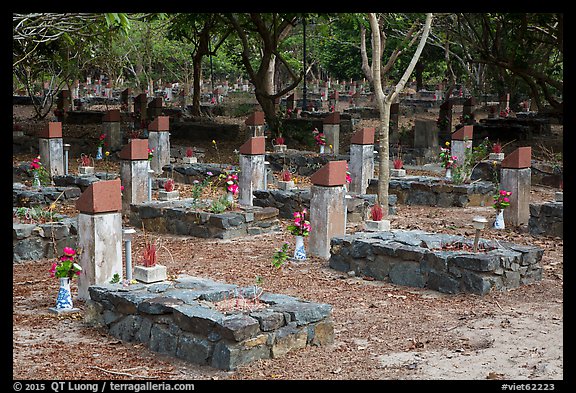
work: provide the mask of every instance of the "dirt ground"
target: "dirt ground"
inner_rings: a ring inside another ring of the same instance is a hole
[[[503,292],[492,292],[484,296],[468,294],[449,295],[423,289],[404,287],[348,275],[329,268],[326,260],[310,256],[303,262],[287,262],[280,270],[271,265],[272,255],[286,241],[293,245],[293,238],[286,232],[222,240],[155,234],[170,251],[172,258],[161,254],[159,263],[167,266],[170,278],[182,274],[205,277],[242,286],[254,284],[256,276],[262,276],[264,290],[333,305],[334,343],[324,347],[308,347],[275,359],[259,360],[229,372],[192,364],[150,351],[143,344],[125,343],[87,324],[84,319],[85,304],[74,297],[74,304],[81,312],[58,316],[48,310],[54,306],[59,283],[47,273],[53,260],[39,260],[13,264],[13,312],[12,363],[14,380],[364,380],[380,381],[401,380],[498,380],[559,381],[564,380],[563,239],[529,235],[524,228],[507,228],[503,231],[489,228],[482,232],[482,237],[538,246],[544,249],[542,280],[534,284]],[[396,214],[389,217],[392,229],[418,229],[473,237],[472,216],[479,215],[494,219],[492,207],[447,208],[398,205]],[[554,188],[532,185],[531,202],[554,200]],[[14,119],[24,127],[29,121],[29,109],[14,107]],[[59,204],[58,209],[69,214],[77,213],[72,205]],[[139,230],[133,243],[134,250],[142,246],[143,234]],[[32,155],[13,156],[14,163],[32,160]],[[357,225],[350,224],[346,232],[351,233],[359,229]],[[229,153],[238,146],[220,146]],[[75,131],[64,125],[64,136]],[[180,185],[181,195],[185,197],[186,187]],[[76,283],[72,283],[73,294],[77,293]]]

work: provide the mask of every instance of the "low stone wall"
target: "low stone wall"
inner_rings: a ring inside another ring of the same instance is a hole
[[[41,205],[49,205],[57,199],[61,201],[65,200],[78,198],[81,194],[81,188],[70,186],[49,186],[37,188],[33,187],[29,187],[21,183],[13,183],[13,206],[20,207],[29,207]]]
[[[172,281],[165,281],[153,284],[134,284],[124,287],[120,284],[96,285],[89,287],[90,299],[87,303],[86,317],[91,324],[107,328],[109,334],[123,341],[143,343],[152,351],[176,357],[193,363],[226,370],[234,370],[239,366],[260,359],[279,358],[289,352],[312,346],[322,346],[333,343],[333,322],[331,318],[332,305],[310,302],[286,295],[264,292],[259,296],[261,288],[251,286],[241,287],[197,277],[186,276]],[[231,299],[248,300],[241,308],[233,301],[226,305],[222,302]]]
[[[356,275],[372,277],[378,280],[387,281],[397,285],[425,288],[452,294],[466,292],[483,295],[493,290],[506,290],[533,283],[542,277],[541,261],[543,254],[543,249],[533,246],[519,245],[507,242],[480,239],[477,253],[472,252],[473,239],[466,239],[461,236],[414,231],[393,230],[384,232],[371,233],[363,232],[332,238],[331,243],[329,266],[336,270],[346,272],[354,271]]]
[[[310,210],[310,188],[305,189],[285,190],[257,190],[253,192],[254,198],[253,202],[255,206],[266,207],[273,207],[278,209],[280,218],[292,219],[295,212],[299,211],[303,208]],[[368,216],[371,208],[374,204],[377,196],[374,194],[365,194],[361,195],[353,194],[349,194],[350,198],[346,198],[347,208],[347,222],[363,222]],[[397,199],[395,195],[389,195],[389,214],[394,215],[396,212],[395,204]]]
[[[335,155],[322,154],[291,149],[287,149],[286,152],[280,153],[266,153],[265,158],[270,164],[270,169],[277,172],[287,168],[292,171],[293,174],[300,176],[310,176],[330,161],[335,160],[350,160],[348,155]]]
[[[421,176],[407,176],[402,178],[391,178],[389,182],[389,193],[393,193],[397,196],[399,204],[414,205],[422,205],[444,207],[488,206],[492,204],[494,195],[496,191],[494,184],[488,181],[478,181],[473,183],[456,185],[439,177]],[[377,194],[378,179],[371,179],[367,191],[368,194]]]
[[[264,208],[260,207],[245,207],[240,211],[228,211],[218,214],[197,210],[192,198],[171,201],[154,201],[131,205],[129,215],[130,224],[135,227],[141,228],[143,223],[148,232],[166,233],[204,238],[212,238],[227,239],[249,235],[255,235],[282,230],[278,217],[278,209],[271,207]]]
[[[533,235],[540,235],[558,237],[563,238],[563,202],[546,202],[544,203],[535,203],[529,205],[530,216],[528,224],[529,233]]]
[[[176,163],[163,166],[162,168],[163,172],[162,175],[165,176],[172,177],[176,183],[193,184],[194,180],[198,180],[202,181],[206,177],[210,176],[216,180],[220,174],[225,173],[225,170],[229,169],[234,170],[238,170],[239,168],[210,163],[198,163],[188,164]],[[209,171],[213,175],[208,175]]]
[[[61,216],[61,221],[50,223],[39,224],[31,223],[13,223],[13,263],[18,263],[23,261],[57,257],[61,254],[64,247],[76,247],[77,235],[77,219],[68,217]]]

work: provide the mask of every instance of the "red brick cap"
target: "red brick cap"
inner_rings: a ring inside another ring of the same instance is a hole
[[[530,168],[531,166],[531,146],[525,147],[520,147],[515,150],[505,157],[501,162],[501,168],[511,168],[515,169]]]
[[[374,144],[375,127],[364,127],[353,134],[350,140],[350,144],[367,145]]]
[[[148,129],[150,131],[168,131],[169,129],[169,116],[157,116],[159,117],[154,118],[152,122],[149,124]]]
[[[264,125],[265,121],[264,112],[260,111],[256,111],[249,115],[248,117],[245,121],[245,124],[249,126],[257,126]]]
[[[97,181],[88,186],[75,203],[77,209],[82,213],[93,214],[109,212],[119,212],[122,210],[121,189],[121,182],[119,178],[112,180],[105,180]]]
[[[245,142],[239,149],[239,153],[245,155],[265,155],[265,137],[260,136],[258,137],[252,137]]]
[[[60,122],[49,122],[46,126],[39,131],[38,136],[41,138],[62,138],[62,123]]]
[[[343,186],[346,182],[346,173],[347,161],[329,161],[326,165],[321,168],[310,177],[312,184],[322,186]]]
[[[450,139],[455,140],[460,140],[458,141],[471,140],[473,137],[473,126],[471,125],[466,125],[453,132]]]
[[[125,145],[119,153],[119,158],[126,160],[148,160],[148,139],[130,139],[127,145]]]
[[[323,124],[340,124],[340,113],[338,112],[330,112],[323,120]]]
[[[102,122],[119,122],[121,121],[120,114],[120,110],[118,109],[108,110],[103,116]]]

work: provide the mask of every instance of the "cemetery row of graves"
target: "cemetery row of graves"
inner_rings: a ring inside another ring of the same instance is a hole
[[[316,126],[309,131],[316,145],[313,151],[294,150],[283,136],[272,137],[266,127],[263,112],[256,110],[246,117],[247,140],[237,142],[238,163],[201,162],[193,148],[175,149],[171,142],[171,130],[178,122],[164,112],[164,102],[173,100],[169,86],[164,97],[130,96],[130,90],[122,91],[120,108],[101,112],[101,135],[95,153],[71,157],[74,147],[63,138],[62,123],[71,116],[68,91],[60,98],[56,118],[31,137],[39,152],[37,160],[17,164],[14,170],[21,181],[13,182],[13,263],[34,259],[54,258],[53,274],[62,280],[52,312],[62,314],[80,311],[73,303],[80,300],[111,335],[128,342],[142,342],[152,350],[228,371],[258,359],[274,358],[307,346],[323,346],[334,342],[332,305],[265,291],[257,285],[243,287],[189,275],[170,280],[170,271],[157,259],[157,244],[147,240],[141,255],[132,255],[131,239],[135,232],[144,232],[151,239],[154,234],[169,234],[207,239],[231,239],[289,230],[295,241],[273,252],[277,268],[312,257],[324,260],[332,269],[404,286],[429,289],[450,294],[469,293],[482,296],[494,291],[505,291],[542,280],[542,248],[492,240],[483,236],[492,229],[505,231],[524,226],[530,235],[563,237],[563,203],[561,186],[551,202],[531,203],[532,147],[521,145],[505,155],[500,141],[484,137],[478,142],[473,99],[464,100],[464,121],[453,125],[449,100],[440,106],[439,122],[417,121],[411,149],[400,150],[398,128],[393,128],[388,202],[377,202],[379,152],[375,128],[350,126],[348,150],[341,149],[342,125],[347,117],[329,100],[339,101],[337,91],[329,95],[328,86],[320,88],[320,110],[313,112]],[[394,229],[384,213],[393,214],[397,205],[456,207],[492,206],[494,215],[473,217],[474,236],[467,238],[448,234]],[[407,163],[434,162],[440,169],[437,176],[407,174]],[[73,217],[54,215],[54,204],[72,202],[79,214]],[[288,118],[302,119],[303,115],[290,114],[297,106],[293,96],[286,101]],[[361,92],[353,91],[345,99],[353,107]],[[394,104],[391,122],[397,124],[400,104]],[[348,223],[357,222],[361,229],[350,234]],[[182,197],[179,190],[186,186],[190,196]],[[96,162],[104,163],[105,172],[96,170]],[[294,182],[296,177],[307,177],[308,183]],[[109,170],[107,164],[113,161],[118,171]],[[71,279],[76,283],[77,293],[71,291]],[[27,137],[20,131],[15,131],[15,138]],[[121,124],[129,118],[128,130]]]

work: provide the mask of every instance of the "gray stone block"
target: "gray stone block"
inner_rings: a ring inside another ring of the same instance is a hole
[[[178,339],[178,335],[171,331],[171,330],[168,326],[161,324],[156,323],[151,326],[150,332],[149,347],[152,351],[168,355],[175,356],[176,354]]]
[[[393,284],[408,286],[423,288],[426,284],[426,278],[420,269],[419,263],[413,262],[409,262],[405,261],[405,262],[398,263],[391,267],[389,274],[390,280]]]

